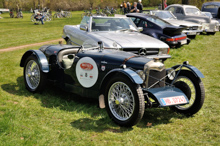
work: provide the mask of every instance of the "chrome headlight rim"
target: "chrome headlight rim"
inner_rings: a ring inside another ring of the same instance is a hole
[[[136,72],[145,83],[146,78],[146,74],[145,71],[141,70],[137,70]]]
[[[166,70],[167,74],[167,78],[170,80],[174,80],[176,75],[176,73],[175,69],[171,68],[169,68]]]
[[[158,56],[159,55],[167,55],[169,53],[169,49],[171,48],[159,48]]]

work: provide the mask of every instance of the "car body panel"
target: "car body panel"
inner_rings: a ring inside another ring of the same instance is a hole
[[[155,88],[149,89],[148,91],[155,96],[160,103],[161,108],[162,107],[164,107],[168,106],[164,101],[164,99],[171,97],[174,97],[183,96],[183,97],[186,101],[187,102],[183,104],[185,104],[189,103],[189,101],[186,95],[181,93],[183,92],[179,89],[174,87],[169,86],[165,86],[167,87]]]

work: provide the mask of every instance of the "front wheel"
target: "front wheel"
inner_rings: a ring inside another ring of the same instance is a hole
[[[187,96],[189,100],[189,104],[184,105],[180,105],[171,107],[171,109],[172,109],[180,113],[182,113],[189,116],[194,114],[198,112],[201,108],[204,102],[205,96],[205,90],[202,81],[197,77],[190,71],[186,70],[182,70],[174,82],[174,86],[178,88]]]
[[[132,126],[138,123],[142,118],[144,113],[145,107],[143,92],[140,86],[133,83],[129,79],[122,75],[118,75],[120,76],[114,76],[107,84],[105,92],[105,103],[107,112],[110,118],[117,124],[121,126],[131,127]]]
[[[41,71],[39,62],[36,57],[36,56],[31,55],[33,56],[30,56],[26,59],[24,69],[24,73],[23,71],[24,77],[25,85],[28,91],[29,90],[31,92],[41,92],[44,88],[46,83],[47,75],[48,74],[44,73]]]

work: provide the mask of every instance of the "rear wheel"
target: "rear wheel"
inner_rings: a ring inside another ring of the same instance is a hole
[[[195,39],[196,37],[196,35],[192,35],[188,36],[188,38]]]
[[[182,70],[174,82],[174,86],[175,86],[184,92],[186,96],[187,96],[189,100],[189,104],[184,105],[180,105],[171,107],[171,109],[172,109],[180,113],[182,113],[188,115],[192,115],[198,112],[201,108],[204,102],[205,96],[205,92],[203,84],[201,80],[197,77],[190,71],[186,70]]]
[[[31,92],[40,92],[44,89],[46,82],[47,76],[48,75],[41,71],[39,62],[36,57],[37,56],[30,56],[26,59],[24,69],[23,75],[24,73],[24,79],[26,88]]]
[[[140,86],[133,83],[127,78],[124,76],[120,75],[118,76],[114,76],[107,84],[105,92],[105,103],[108,114],[113,121],[117,124],[121,126],[127,126],[129,127],[134,125],[138,123],[142,118],[144,113],[145,107],[144,98],[142,90]]]

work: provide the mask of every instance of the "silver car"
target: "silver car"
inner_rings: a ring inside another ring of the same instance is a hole
[[[198,23],[202,25],[202,28],[204,32],[207,32],[207,34],[212,34],[214,35],[218,30],[219,32],[219,23],[216,21],[211,20],[209,17],[205,16],[202,15],[201,12],[196,6],[188,5],[172,4],[174,5],[169,5],[165,10],[171,11],[177,18],[177,19],[182,20]]]
[[[84,17],[79,25],[65,25],[63,31],[63,35],[62,37],[66,40],[67,44],[72,44],[82,46],[85,48],[95,48],[99,47],[98,42],[102,42],[104,49],[116,49],[124,51],[132,52],[137,54],[146,56],[149,58],[159,58],[162,60],[172,57],[168,55],[169,51],[169,46],[163,42],[152,37],[142,34],[139,31],[144,28],[137,28],[133,22],[130,18],[122,17],[112,17],[90,16],[84,16]]]
[[[183,26],[187,27],[186,29],[181,32],[185,33],[188,36],[192,38],[194,38],[202,32],[203,32],[202,27],[202,25],[194,22],[186,21],[182,20],[178,20],[172,13],[171,11],[161,10],[151,10],[150,9],[149,14],[154,15],[155,15],[160,18],[166,21],[175,26]]]

